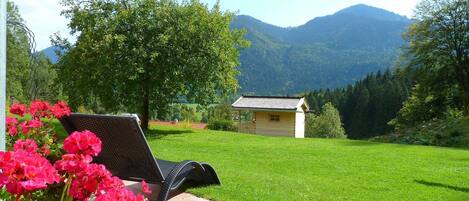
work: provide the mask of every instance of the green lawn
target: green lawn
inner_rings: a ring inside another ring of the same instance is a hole
[[[278,137],[267,137],[236,133],[202,130],[198,131],[180,130],[164,127],[153,127],[149,134],[148,141],[155,155],[163,159],[176,161],[190,159],[207,162],[213,165],[217,171],[222,182],[222,186],[213,186],[187,190],[202,197],[216,200],[405,200],[469,200],[469,150],[433,147],[375,143],[362,141],[327,139],[298,139]]]

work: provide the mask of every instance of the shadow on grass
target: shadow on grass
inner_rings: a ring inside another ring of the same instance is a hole
[[[344,141],[340,141],[340,144],[347,146],[368,146],[379,145],[380,143],[366,141],[358,140],[342,140]]]
[[[189,129],[163,129],[153,128],[146,131],[145,132],[145,136],[149,138],[158,138],[156,139],[162,138],[169,135],[174,135],[190,133],[194,133],[195,132]]]
[[[191,189],[203,188],[212,187],[219,187],[222,185],[209,184],[205,184],[200,182],[196,182],[191,180],[188,180],[186,181],[177,189],[183,192],[185,192]]]
[[[413,180],[416,182],[420,184],[427,185],[425,186],[438,187],[445,188],[461,192],[469,193],[469,188],[463,187],[454,186],[440,183],[424,181],[425,180]]]

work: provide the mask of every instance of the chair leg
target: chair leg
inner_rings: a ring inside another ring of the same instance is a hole
[[[174,183],[177,178],[182,170],[188,166],[192,166],[194,168],[202,168],[203,170],[203,166],[199,163],[194,161],[185,160],[187,161],[183,161],[176,166],[168,175],[164,182],[162,184],[161,189],[158,196],[158,201],[166,201],[168,198],[170,191],[171,193],[173,183]]]
[[[164,188],[164,187],[166,184],[167,183],[163,183],[162,186],[162,187],[158,195],[158,197],[157,201],[166,201],[168,198],[170,192],[170,188],[166,188],[168,187]]]

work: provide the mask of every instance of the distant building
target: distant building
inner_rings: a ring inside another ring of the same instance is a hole
[[[285,97],[263,96],[242,96],[232,104],[233,109],[237,110],[238,114],[237,118],[239,122],[238,128],[239,132],[276,136],[289,136],[297,138],[304,138],[305,126],[305,113],[309,111],[309,106],[303,97]]]

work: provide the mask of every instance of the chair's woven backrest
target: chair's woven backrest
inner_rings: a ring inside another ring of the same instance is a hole
[[[151,183],[157,183],[164,180],[161,171],[156,162],[147,143],[143,133],[135,118],[131,116],[90,115],[86,114],[73,114],[68,117],[64,117],[60,120],[66,131],[69,133],[76,131],[88,130],[96,134],[102,140],[102,152],[95,158],[93,162],[103,164],[116,176],[122,179],[138,181],[143,179]]]

